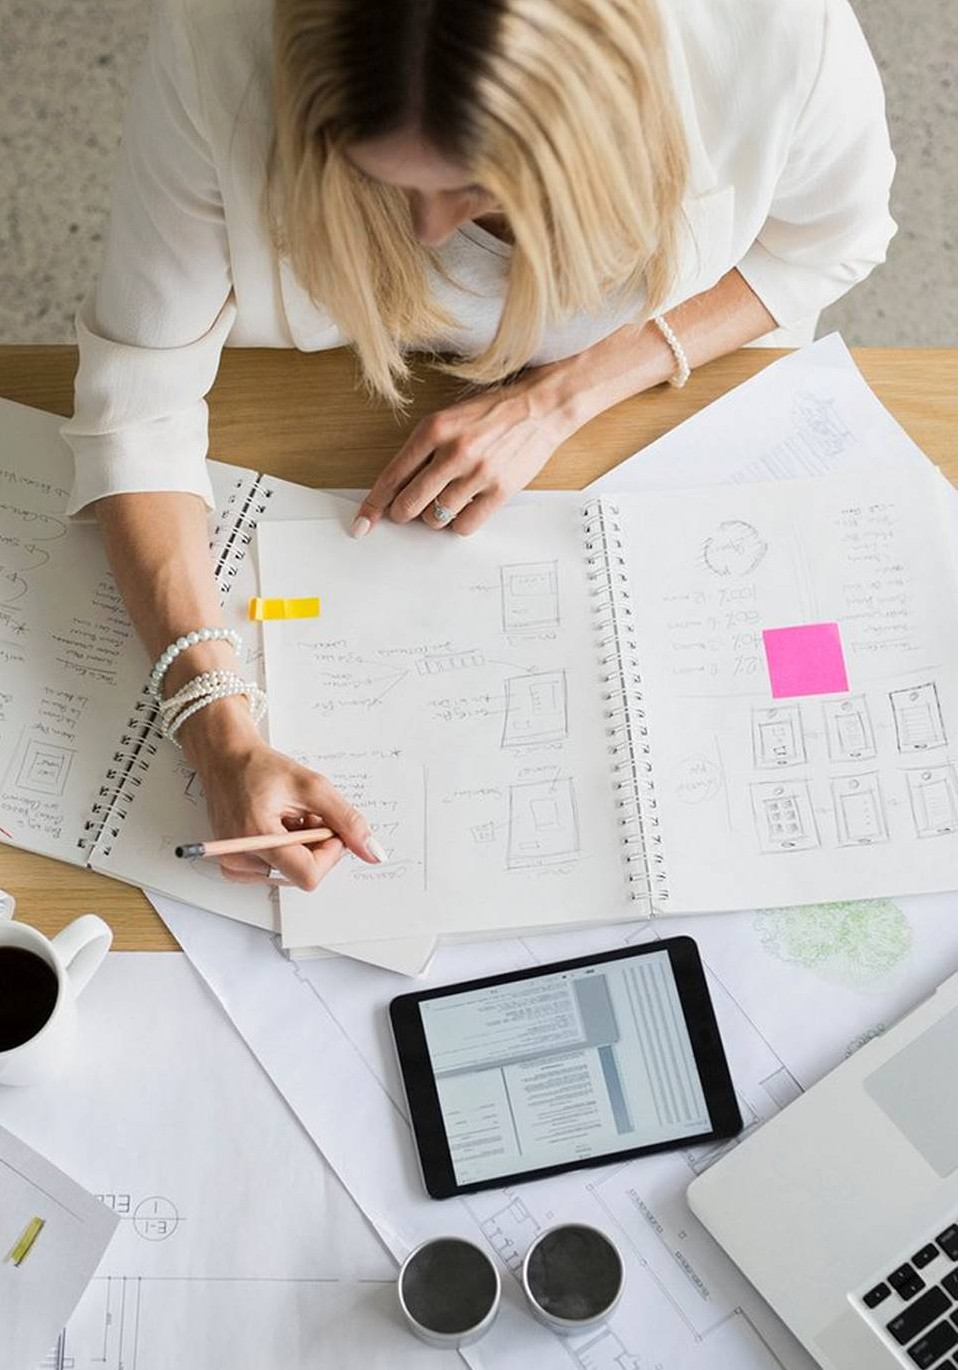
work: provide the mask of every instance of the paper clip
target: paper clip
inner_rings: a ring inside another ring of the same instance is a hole
[[[248,618],[253,621],[260,621],[282,619],[294,619],[319,617],[321,610],[319,597],[293,598],[266,598],[254,597],[249,600]]]

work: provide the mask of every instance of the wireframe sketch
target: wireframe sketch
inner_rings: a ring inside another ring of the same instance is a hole
[[[866,698],[861,695],[823,702],[825,732],[829,755],[832,761],[846,761],[870,759],[876,756],[875,736]]]
[[[510,787],[507,865],[509,869],[558,863],[576,857],[579,853],[579,830],[574,783],[571,777],[546,781],[514,784]]]
[[[504,632],[508,634],[556,629],[560,621],[558,574],[557,563],[553,561],[509,565],[501,567],[502,616]]]
[[[839,843],[843,846],[868,845],[888,841],[889,833],[879,775],[874,773],[835,779],[830,781]]]
[[[471,828],[471,834],[474,842],[480,845],[485,845],[494,842],[496,838],[496,826],[492,821],[488,821],[475,825]]]
[[[751,785],[751,792],[754,816],[761,851],[770,853],[803,850],[819,847],[820,841],[807,781],[794,780],[787,782],[770,782]]]
[[[28,793],[59,797],[64,795],[75,752],[60,745],[28,738],[19,768],[16,783],[17,788]]]
[[[758,769],[778,768],[805,763],[807,759],[803,735],[801,711],[799,704],[763,709],[753,709],[752,714],[752,730],[754,765]]]
[[[953,766],[949,764],[935,766],[906,772],[912,813],[918,838],[929,837],[957,832],[957,777]]]
[[[563,670],[527,674],[507,679],[505,683],[506,701],[502,746],[537,745],[560,741],[566,738],[568,729],[566,676]]]
[[[483,666],[485,662],[483,655],[475,650],[466,652],[430,654],[417,658],[416,667],[419,674],[425,676],[449,673]]]
[[[917,752],[944,745],[947,740],[937,690],[934,683],[929,682],[915,687],[892,691],[889,696],[894,718],[898,748],[901,753]]]
[[[742,520],[724,520],[704,542],[702,557],[705,566],[720,578],[741,577],[751,574],[759,566],[767,552],[767,544],[754,526]]]

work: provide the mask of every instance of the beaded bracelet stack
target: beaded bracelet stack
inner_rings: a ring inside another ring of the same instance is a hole
[[[266,695],[256,684],[244,681],[237,673],[227,670],[215,670],[199,674],[172,696],[159,704],[159,727],[161,735],[176,743],[176,734],[188,719],[210,704],[221,699],[241,695],[246,696],[254,722],[259,722],[266,709]]]
[[[195,676],[169,699],[163,700],[161,693],[163,681],[170,666],[181,652],[200,643],[225,640],[238,652],[242,644],[239,634],[230,628],[205,628],[183,635],[162,652],[150,674],[147,686],[157,702],[160,734],[179,745],[175,736],[187,719],[217,700],[241,695],[246,697],[254,722],[259,722],[265,712],[267,702],[265,692],[255,683],[244,681],[234,670],[222,669],[203,672]]]

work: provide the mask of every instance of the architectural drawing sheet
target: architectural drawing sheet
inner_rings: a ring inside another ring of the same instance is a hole
[[[258,539],[262,594],[286,595],[294,584],[315,586],[324,600],[320,619],[264,625],[271,742],[324,774],[367,816],[389,859],[378,867],[343,861],[318,895],[281,891],[282,935],[288,947],[390,936],[400,923],[406,933],[477,932],[517,924],[555,924],[630,913],[601,687],[595,606],[584,558],[581,502],[574,497],[510,510],[474,539],[443,538],[420,526],[381,525],[362,543],[348,538],[349,513],[336,520],[260,524]]]
[[[665,873],[656,904],[665,913],[771,906],[948,889],[956,882],[956,622],[951,543],[938,526],[940,478],[930,469],[783,483],[729,486],[708,491],[617,498],[635,607],[634,624]],[[803,675],[780,697],[765,631],[824,624],[802,636],[787,665]]]
[[[345,959],[293,963],[265,936],[164,899],[155,905],[312,1137],[398,1259],[422,1239],[444,1231],[478,1241],[501,1260],[505,1304],[490,1335],[462,1354],[475,1370],[711,1370],[813,1370],[813,1363],[695,1220],[685,1203],[686,1185],[732,1143],[656,1156],[438,1203],[425,1197],[388,1030],[386,1005],[396,991],[396,978]],[[692,934],[698,943],[748,1134],[866,1040],[907,1012],[954,970],[956,962],[956,897],[926,896],[914,899],[640,923],[440,949],[427,983],[444,983],[644,941],[675,931]],[[557,1337],[524,1314],[517,1277],[524,1253],[538,1232],[552,1222],[579,1220],[599,1225],[616,1240],[628,1264],[625,1296],[607,1324],[575,1338]]]
[[[56,1085],[0,1092],[0,1120],[76,1176],[102,1200],[95,1207],[108,1229],[118,1223],[111,1245],[67,1326],[43,1362],[43,1370],[259,1370],[318,1370],[422,1370],[424,1348],[404,1327],[395,1298],[396,1265],[182,954],[113,953],[85,992],[81,1007],[81,1043],[72,1072]],[[431,1363],[448,1370],[461,1363],[454,1352],[431,1351]]]

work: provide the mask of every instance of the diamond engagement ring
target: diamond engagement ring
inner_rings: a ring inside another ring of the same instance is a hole
[[[443,526],[451,522],[456,517],[455,512],[449,509],[441,503],[438,499],[434,499],[433,504],[433,515],[438,524]]]

